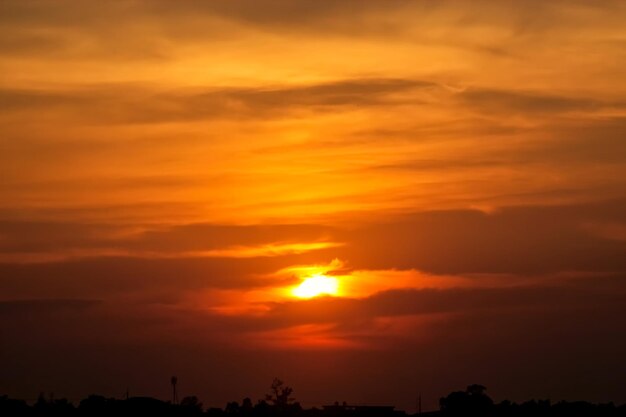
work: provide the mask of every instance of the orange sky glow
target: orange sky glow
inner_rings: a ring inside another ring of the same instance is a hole
[[[438,396],[476,381],[492,387],[495,397],[609,400],[625,401],[626,201],[626,3],[619,1],[454,1],[294,0],[55,2],[10,0],[0,2],[0,340],[0,358],[12,361],[0,391],[28,399],[43,389],[72,397],[98,392],[116,396],[121,385],[143,395],[168,395],[155,381],[173,372],[207,404],[220,406],[231,400],[262,394],[274,375],[286,379],[305,406],[341,401],[396,404],[413,412],[415,392],[423,392],[427,407],[436,408]],[[74,358],[64,375],[45,365],[59,356]]]

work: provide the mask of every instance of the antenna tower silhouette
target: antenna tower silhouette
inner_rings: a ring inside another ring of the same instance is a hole
[[[178,398],[177,391],[176,387],[178,380],[176,376],[172,376],[171,378],[172,390],[172,404],[177,404],[178,402]]]

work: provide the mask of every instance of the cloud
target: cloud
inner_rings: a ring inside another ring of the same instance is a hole
[[[63,298],[68,296],[77,297],[98,294],[120,295],[127,294],[136,294],[168,291],[176,293],[204,288],[251,288],[268,285],[256,275],[278,270],[283,262],[293,262],[296,255],[277,258],[272,257],[256,258],[206,258],[150,259],[117,257],[86,259],[58,262],[19,264],[0,264],[0,287],[3,292],[12,294],[17,297],[41,297],[43,293]]]
[[[582,226],[593,219],[606,221],[622,219],[623,200],[612,201],[575,205],[536,206],[503,208],[491,214],[475,211],[435,211],[408,215],[396,221],[367,225],[339,238],[351,243],[347,247],[336,249],[337,257],[350,260],[350,267],[366,269],[410,268],[442,274],[477,273],[481,272],[527,274],[572,270],[593,271],[625,271],[624,254],[625,249],[622,243],[600,238],[585,231]]]
[[[596,221],[598,222],[593,222],[583,225],[583,228],[588,231],[593,235],[598,236],[605,239],[621,241],[626,241],[626,224],[622,222],[616,222]]]
[[[9,113],[37,111],[55,111],[60,117],[70,117],[90,123],[149,123],[188,122],[215,119],[242,118],[255,119],[307,110],[315,112],[369,108],[381,106],[399,106],[409,104],[427,104],[431,107],[450,105],[489,116],[496,114],[539,116],[565,115],[572,112],[594,113],[606,109],[626,108],[624,103],[598,100],[593,98],[550,95],[543,93],[510,90],[468,89],[449,96],[438,81],[406,78],[370,78],[356,77],[331,82],[299,85],[271,85],[252,87],[226,87],[182,88],[178,90],[160,91],[158,87],[138,84],[96,85],[70,89],[13,89],[5,88],[0,90],[0,107]],[[431,91],[428,102],[420,94]],[[415,127],[424,130],[424,125]]]
[[[394,381],[401,375],[404,381],[448,392],[451,377],[473,380],[479,374],[482,381],[525,398],[548,392],[555,385],[533,382],[543,367],[586,380],[600,378],[611,368],[614,372],[626,342],[619,317],[623,316],[625,291],[623,275],[603,278],[595,277],[565,281],[555,280],[559,285],[535,285],[504,288],[485,287],[387,291],[362,299],[324,299],[270,304],[270,309],[263,315],[228,316],[190,307],[185,301],[166,304],[131,299],[103,301],[83,310],[61,307],[58,313],[36,308],[36,304],[47,305],[47,301],[22,301],[20,312],[12,308],[1,315],[3,340],[11,340],[0,347],[1,354],[20,359],[7,364],[6,373],[12,375],[20,370],[20,360],[31,363],[29,374],[39,385],[56,386],[58,365],[63,367],[63,376],[74,375],[69,380],[90,381],[82,370],[90,362],[89,374],[97,377],[89,387],[62,385],[79,398],[86,389],[107,393],[116,388],[98,381],[132,381],[133,392],[159,393],[158,384],[150,384],[153,379],[167,381],[171,368],[186,381],[187,390],[211,399],[218,384],[224,395],[241,396],[240,390],[249,388],[252,395],[278,372],[297,383],[299,399],[314,401],[316,395],[330,395],[353,385],[342,379],[347,374],[364,378],[374,372],[385,376],[392,368]],[[221,377],[238,368],[250,370],[254,384],[248,387]],[[588,395],[615,395],[615,388],[590,393],[584,385],[575,383],[562,393],[579,391]],[[406,388],[405,382],[396,386],[390,378],[394,393],[381,394],[381,400],[394,401],[394,395]],[[61,364],[50,360],[59,351],[71,354],[73,361]],[[329,377],[329,393],[319,394],[314,383]],[[10,389],[29,391],[33,384],[18,378]],[[196,376],[197,369],[211,369],[218,377]],[[132,377],[139,369],[150,375],[149,379]],[[348,388],[345,398],[360,398]],[[570,367],[572,362],[584,364],[582,369]],[[28,326],[29,332],[15,330]],[[520,387],[520,379],[529,383]]]
[[[394,104],[394,94],[411,92],[411,90],[437,87],[435,83],[420,80],[384,78],[356,78],[327,83],[297,86],[273,86],[251,88],[235,87],[206,88],[202,90],[184,89],[179,91],[160,92],[137,85],[104,85],[71,90],[26,90],[0,89],[0,107],[9,112],[54,110],[62,117],[66,115],[90,123],[164,123],[176,121],[194,121],[224,118],[245,118],[256,119],[273,115],[297,112],[304,109],[315,111],[334,108],[367,107]]]
[[[36,299],[14,300],[5,301],[0,299],[0,315],[4,315],[9,316],[27,314],[48,314],[61,311],[81,312],[95,305],[99,304],[100,301],[94,300],[72,299],[64,299],[57,298],[53,299]]]
[[[508,274],[520,276],[534,276],[540,281],[541,275],[566,271],[601,273],[622,272],[626,270],[623,240],[609,238],[588,225],[612,223],[622,224],[624,201],[615,200],[577,205],[505,207],[489,214],[473,210],[434,211],[400,215],[382,222],[371,219],[357,224],[330,227],[311,224],[233,226],[202,224],[137,228],[123,225],[28,222],[5,221],[1,226],[0,241],[5,262],[0,265],[0,287],[4,292],[27,295],[51,292],[60,297],[70,296],[85,297],[99,291],[115,294],[140,291],[147,286],[156,291],[178,289],[182,291],[204,288],[246,289],[271,286],[290,278],[279,272],[290,266],[326,263],[336,257],[346,262],[339,275],[361,270],[415,270],[436,274]],[[39,261],[33,264],[22,264],[22,257]],[[400,277],[388,275],[389,282],[399,282]],[[59,257],[54,263],[49,256]],[[367,280],[372,278],[364,275],[360,279]]]
[[[609,164],[613,166],[611,170],[615,169],[620,170],[624,168],[622,155],[626,154],[626,145],[621,139],[626,131],[626,117],[606,117],[596,121],[590,121],[586,123],[569,123],[548,130],[554,140],[545,140],[538,143],[531,143],[528,147],[520,149],[520,156],[529,161],[536,161],[550,163],[557,167],[561,167],[575,163],[595,165],[600,164]]]
[[[626,295],[624,284],[621,276],[605,278],[609,287],[593,288],[593,278],[577,281],[575,285],[562,280],[555,285],[532,285],[501,287],[481,287],[478,281],[475,288],[419,289],[411,288],[383,291],[362,299],[335,297],[325,297],[302,301],[289,301],[270,304],[271,309],[265,314],[254,317],[227,318],[233,327],[239,330],[267,330],[306,325],[328,325],[332,324],[366,329],[369,323],[378,319],[406,316],[440,316],[445,317],[457,315],[486,314],[502,314],[574,309],[585,309],[591,311],[601,305],[607,308],[618,308]]]
[[[511,91],[480,89],[469,89],[458,94],[458,99],[471,109],[486,113],[492,114],[496,113],[500,114],[504,113],[510,116],[518,114],[551,116],[574,111],[582,111],[587,112],[597,110],[601,108],[603,104],[594,100],[581,98],[542,94],[520,91]]]
[[[333,228],[314,225],[253,225],[247,226],[204,224],[200,223],[176,226],[152,225],[118,225],[114,224],[20,221],[0,220],[0,261],[10,263],[47,262],[86,258],[132,257],[150,259],[187,258],[247,258],[289,255],[334,248],[344,244],[332,240]]]
[[[437,397],[474,381],[501,388],[496,398],[581,397],[602,401],[624,399],[625,304],[624,175],[625,133],[623,29],[626,9],[623,2],[543,1],[457,1],[296,0],[185,2],[158,1],[109,2],[96,5],[76,1],[32,2],[0,1],[0,178],[0,355],[4,360],[0,391],[27,397],[43,390],[76,398],[94,391],[118,397],[128,386],[133,395],[167,396],[168,378],[177,373],[186,392],[199,394],[212,407],[249,393],[258,399],[275,374],[296,386],[298,399],[328,403],[341,391],[349,402],[393,403],[411,408],[417,387],[435,408]],[[343,281],[343,297],[300,301],[287,295],[312,266]]]

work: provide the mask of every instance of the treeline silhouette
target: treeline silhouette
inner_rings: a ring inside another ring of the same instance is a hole
[[[304,409],[291,395],[294,391],[276,378],[271,387],[271,391],[265,398],[254,403],[249,397],[240,402],[228,402],[224,408],[205,408],[196,396],[185,397],[180,401],[164,401],[148,397],[133,397],[122,399],[108,398],[98,395],[92,395],[82,400],[76,405],[65,399],[46,398],[43,394],[31,405],[24,400],[12,399],[5,395],[0,397],[0,416],[57,417],[99,417],[122,416],[171,417],[197,416],[216,417],[409,417],[410,415],[391,406],[355,406],[337,403],[316,408]],[[518,404],[506,400],[496,404],[487,394],[484,385],[469,385],[466,390],[453,392],[440,399],[440,411],[419,412],[413,415],[423,417],[446,416],[507,417],[581,417],[626,416],[626,405],[617,406],[612,403],[604,404],[595,404],[583,401],[571,402],[562,401],[553,404],[548,400],[533,400]]]
[[[552,404],[550,400],[532,400],[519,404],[506,400],[497,404],[487,395],[485,386],[475,384],[467,387],[466,391],[456,391],[440,399],[440,411],[426,414],[430,416],[440,415],[445,416],[510,417],[524,417],[528,416],[549,417],[581,417],[626,416],[626,405],[616,406],[612,403],[602,404],[595,404],[583,401],[570,402],[562,401]]]

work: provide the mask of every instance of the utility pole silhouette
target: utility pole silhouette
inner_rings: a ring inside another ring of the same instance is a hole
[[[421,391],[418,395],[417,393],[417,415],[420,416],[422,415],[422,394]]]
[[[418,415],[421,415],[422,413],[422,402],[421,393],[419,393],[418,396],[417,407],[417,411]]]
[[[178,400],[177,392],[176,387],[178,380],[176,376],[172,376],[171,378],[172,390],[172,404],[177,404]]]

